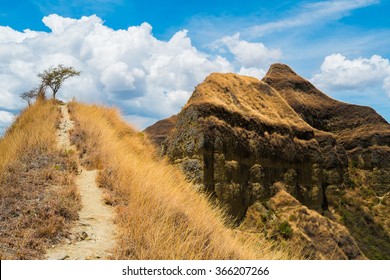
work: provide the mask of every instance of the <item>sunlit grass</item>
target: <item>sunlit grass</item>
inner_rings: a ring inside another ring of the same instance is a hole
[[[270,248],[272,244],[259,235],[254,235],[233,230],[222,211],[212,205],[206,197],[195,190],[192,185],[186,182],[182,173],[165,161],[158,158],[153,148],[143,134],[137,132],[131,128],[120,119],[118,112],[114,109],[70,103],[71,114],[76,122],[76,128],[73,137],[80,151],[85,151],[83,158],[84,164],[100,170],[99,181],[100,185],[109,191],[108,201],[116,207],[116,222],[119,228],[117,244],[114,255],[118,259],[278,259],[291,258],[286,252]]]
[[[65,230],[69,226],[71,221],[77,219],[77,212],[79,208],[79,200],[77,190],[73,183],[73,176],[71,172],[74,166],[74,158],[56,149],[56,135],[60,114],[55,102],[38,102],[24,110],[8,130],[0,141],[0,213],[1,217],[0,224],[0,259],[38,259],[43,257],[47,247],[57,242],[66,235]]]

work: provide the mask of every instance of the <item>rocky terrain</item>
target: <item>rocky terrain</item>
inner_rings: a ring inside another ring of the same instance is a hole
[[[343,103],[326,96],[306,80],[298,75],[285,64],[273,64],[263,80],[234,74],[212,74],[197,86],[190,99],[178,115],[159,122],[145,130],[151,139],[171,162],[180,166],[189,180],[200,190],[208,193],[224,208],[238,226],[248,231],[262,232],[267,238],[278,240],[281,244],[300,244],[308,258],[323,259],[390,258],[389,218],[390,188],[390,125],[371,108]]]
[[[298,113],[300,117],[313,127],[322,131],[331,132],[337,140],[345,149],[348,154],[349,159],[357,166],[364,169],[383,168],[390,168],[390,149],[389,145],[390,141],[390,127],[386,120],[384,119],[370,107],[347,104],[333,99],[321,92],[287,66],[282,64],[274,64],[262,80],[277,90],[294,110]]]

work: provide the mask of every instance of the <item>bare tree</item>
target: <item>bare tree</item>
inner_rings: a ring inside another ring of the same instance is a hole
[[[45,71],[37,76],[41,78],[41,88],[43,89],[47,87],[50,87],[52,91],[53,96],[54,100],[58,91],[61,87],[66,79],[71,78],[69,77],[79,76],[81,72],[76,70],[72,67],[66,67],[61,64],[54,68],[52,68],[52,67],[47,70],[43,70]]]
[[[30,105],[31,107],[32,100],[37,97],[38,93],[38,89],[36,88],[34,89],[33,89],[29,91],[27,91],[21,94],[20,96],[23,100],[27,101],[29,107]]]

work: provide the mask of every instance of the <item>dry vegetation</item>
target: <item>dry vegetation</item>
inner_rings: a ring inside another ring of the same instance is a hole
[[[349,169],[350,178],[353,185],[349,188],[339,188],[335,186],[328,187],[328,195],[332,212],[331,218],[346,226],[366,256],[370,259],[390,259],[390,199],[389,194],[390,176],[390,172],[384,169],[364,170],[350,166]]]
[[[0,259],[37,259],[42,258],[47,247],[66,235],[66,231],[72,220],[78,219],[77,212],[79,208],[78,195],[73,182],[73,177],[71,173],[75,165],[74,158],[62,151],[58,151],[56,147],[56,128],[59,122],[60,114],[54,102],[45,102],[41,101],[26,109],[8,130],[0,142],[0,254]]]
[[[232,112],[237,112],[249,118],[255,118],[270,126],[292,128],[299,130],[310,131],[313,129],[305,122],[299,116],[282,97],[277,91],[264,82],[252,77],[243,76],[235,74],[224,74],[214,73],[206,78],[204,82],[197,86],[192,96],[184,108],[187,108],[192,105],[207,104],[213,104],[227,109]]]
[[[83,151],[82,162],[87,166],[100,169],[99,182],[100,186],[105,188],[106,192],[105,200],[116,207],[117,216],[116,221],[119,229],[118,240],[114,255],[118,259],[252,259],[256,258],[269,259],[279,259],[292,258],[285,251],[272,249],[272,244],[257,234],[244,233],[229,227],[221,211],[211,206],[207,198],[196,192],[192,186],[186,182],[183,175],[174,167],[156,157],[154,150],[142,133],[136,132],[119,119],[117,111],[111,109],[72,103],[69,107],[76,123],[76,127],[73,139],[77,146],[79,151]]]
[[[355,246],[345,228],[325,218],[313,210],[311,210],[301,204],[281,187],[284,185],[279,182],[276,187],[281,189],[269,201],[265,202],[258,201],[249,207],[245,219],[240,226],[243,230],[250,232],[256,232],[263,231],[266,236],[286,246],[294,246],[296,250],[300,250],[300,254],[306,258],[319,260],[323,259],[350,259],[344,252],[356,252],[356,250],[345,250],[345,247]],[[365,257],[359,254],[353,258],[360,259]]]

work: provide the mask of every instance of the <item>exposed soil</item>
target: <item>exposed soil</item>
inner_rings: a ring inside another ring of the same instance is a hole
[[[79,173],[75,179],[81,198],[82,208],[79,213],[79,219],[71,231],[70,237],[66,239],[60,244],[48,250],[46,256],[47,259],[55,259],[59,260],[68,259],[107,259],[111,257],[110,250],[115,246],[115,226],[113,222],[113,218],[114,214],[113,209],[102,201],[102,192],[98,187],[96,183],[96,177],[99,170],[87,170],[79,166]],[[62,118],[58,132],[58,144],[59,148],[68,151],[72,150],[77,152],[76,147],[71,145],[69,131],[73,129],[74,125],[69,116],[67,105],[61,105]]]

